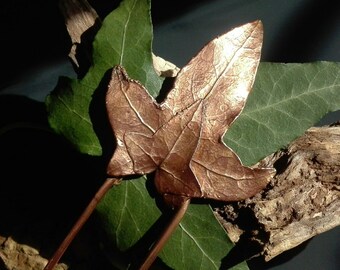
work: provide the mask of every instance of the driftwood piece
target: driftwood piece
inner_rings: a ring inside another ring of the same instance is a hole
[[[101,24],[101,21],[97,13],[86,0],[60,0],[59,3],[60,10],[64,17],[66,28],[70,37],[72,45],[69,53],[69,57],[77,74],[81,77],[85,75],[88,69],[92,64],[92,43],[95,35],[99,29]]]
[[[47,264],[48,260],[44,258],[39,255],[39,251],[34,248],[24,244],[20,244],[10,237],[7,238],[0,236],[0,269],[17,270],[42,270],[45,266]],[[58,264],[54,270],[65,270],[69,268],[64,264]]]
[[[216,213],[226,229],[232,241],[237,242],[243,234],[252,235],[253,239],[263,244],[262,254],[267,262],[268,261],[285,251],[295,247],[316,235],[322,233],[340,225],[340,137],[340,127],[329,127],[311,128],[302,136],[290,144],[288,148],[265,159],[264,163],[275,166],[278,172],[267,188],[252,198],[235,204],[228,204],[222,209],[216,209]],[[240,226],[241,214],[245,209],[255,217],[258,223],[256,228],[252,228],[252,232],[247,231]]]

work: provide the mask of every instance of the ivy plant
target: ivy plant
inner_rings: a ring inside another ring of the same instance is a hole
[[[113,10],[103,21],[93,43],[93,64],[83,78],[79,79],[60,78],[56,88],[47,96],[46,103],[50,125],[55,132],[63,136],[77,148],[81,153],[98,156],[111,151],[99,134],[97,126],[99,121],[107,121],[107,118],[99,119],[93,115],[97,108],[106,105],[95,97],[105,94],[107,86],[106,74],[117,64],[125,68],[130,77],[142,83],[153,97],[157,97],[164,79],[156,74],[152,61],[152,25],[150,13],[150,0],[124,0],[117,9]],[[340,109],[340,63],[319,61],[311,63],[260,63],[253,89],[243,111],[225,135],[224,140],[237,154],[245,165],[253,165],[268,155],[285,146],[294,139],[300,136],[328,113]],[[104,229],[111,244],[121,252],[126,253],[140,241],[160,218],[163,210],[153,192],[151,176],[145,175],[141,177],[125,179],[106,194],[96,209],[100,223],[97,224]],[[178,227],[159,255],[160,260],[168,267],[175,269],[220,269],[222,261],[233,246],[222,226],[216,218],[210,204],[190,204],[188,211]],[[126,261],[113,260],[114,265],[126,268],[130,262]],[[233,267],[235,269],[247,269],[247,264],[243,262]]]

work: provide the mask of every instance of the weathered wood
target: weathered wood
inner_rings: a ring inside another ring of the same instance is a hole
[[[90,5],[86,0],[59,0],[59,6],[61,11],[64,17],[66,27],[70,37],[72,45],[69,53],[69,57],[73,65],[75,70],[79,76],[83,76],[85,74],[92,63],[92,58],[91,56],[93,39],[95,35],[100,27],[101,21],[97,13]]]
[[[20,244],[10,237],[5,238],[5,237],[0,236],[0,269],[19,270],[42,270],[46,264],[47,264],[48,260],[42,257],[39,253],[39,251],[34,248],[24,244]],[[55,270],[64,270],[68,269],[68,266],[64,264],[58,264],[55,268]]]
[[[314,236],[340,225],[340,138],[340,127],[329,127],[311,128],[304,135],[293,142],[286,149],[268,157],[264,162],[277,168],[278,173],[266,189],[252,198],[235,204],[228,204],[222,209],[216,209],[216,213],[224,225],[232,241],[237,242],[241,235],[246,233],[263,244],[262,254],[267,262],[281,253],[295,247]],[[249,208],[258,221],[257,228],[253,228],[253,232],[245,232],[236,221],[243,219],[239,216],[244,210]]]

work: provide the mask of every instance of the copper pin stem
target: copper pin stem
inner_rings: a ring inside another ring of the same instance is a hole
[[[115,185],[119,184],[120,180],[113,178],[108,178],[99,189],[95,195],[72,228],[67,235],[45,267],[44,270],[53,270],[54,268],[73,240],[93,212],[100,201],[111,187]]]
[[[142,264],[138,269],[141,270],[145,270],[149,269],[152,264],[157,257],[159,252],[160,252],[167,241],[169,239],[173,232],[181,221],[184,215],[185,214],[190,203],[190,199],[189,198],[186,200],[177,208],[175,213],[173,217],[170,222],[161,235],[161,236],[157,241],[152,247],[149,253],[146,258]]]

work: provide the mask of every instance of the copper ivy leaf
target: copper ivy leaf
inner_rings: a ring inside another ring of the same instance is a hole
[[[117,147],[108,166],[108,174],[112,176],[122,176],[136,174],[145,174],[155,171],[155,183],[158,191],[171,206],[181,203],[182,198],[207,198],[225,201],[241,200],[252,196],[265,187],[273,173],[272,169],[252,168],[244,167],[236,154],[222,142],[222,137],[242,110],[253,84],[260,57],[262,42],[262,22],[256,21],[234,29],[210,42],[179,72],[174,86],[163,103],[159,104],[150,96],[145,88],[136,81],[129,79],[123,68],[118,66],[113,69],[111,82],[107,94],[107,111],[117,142]]]

